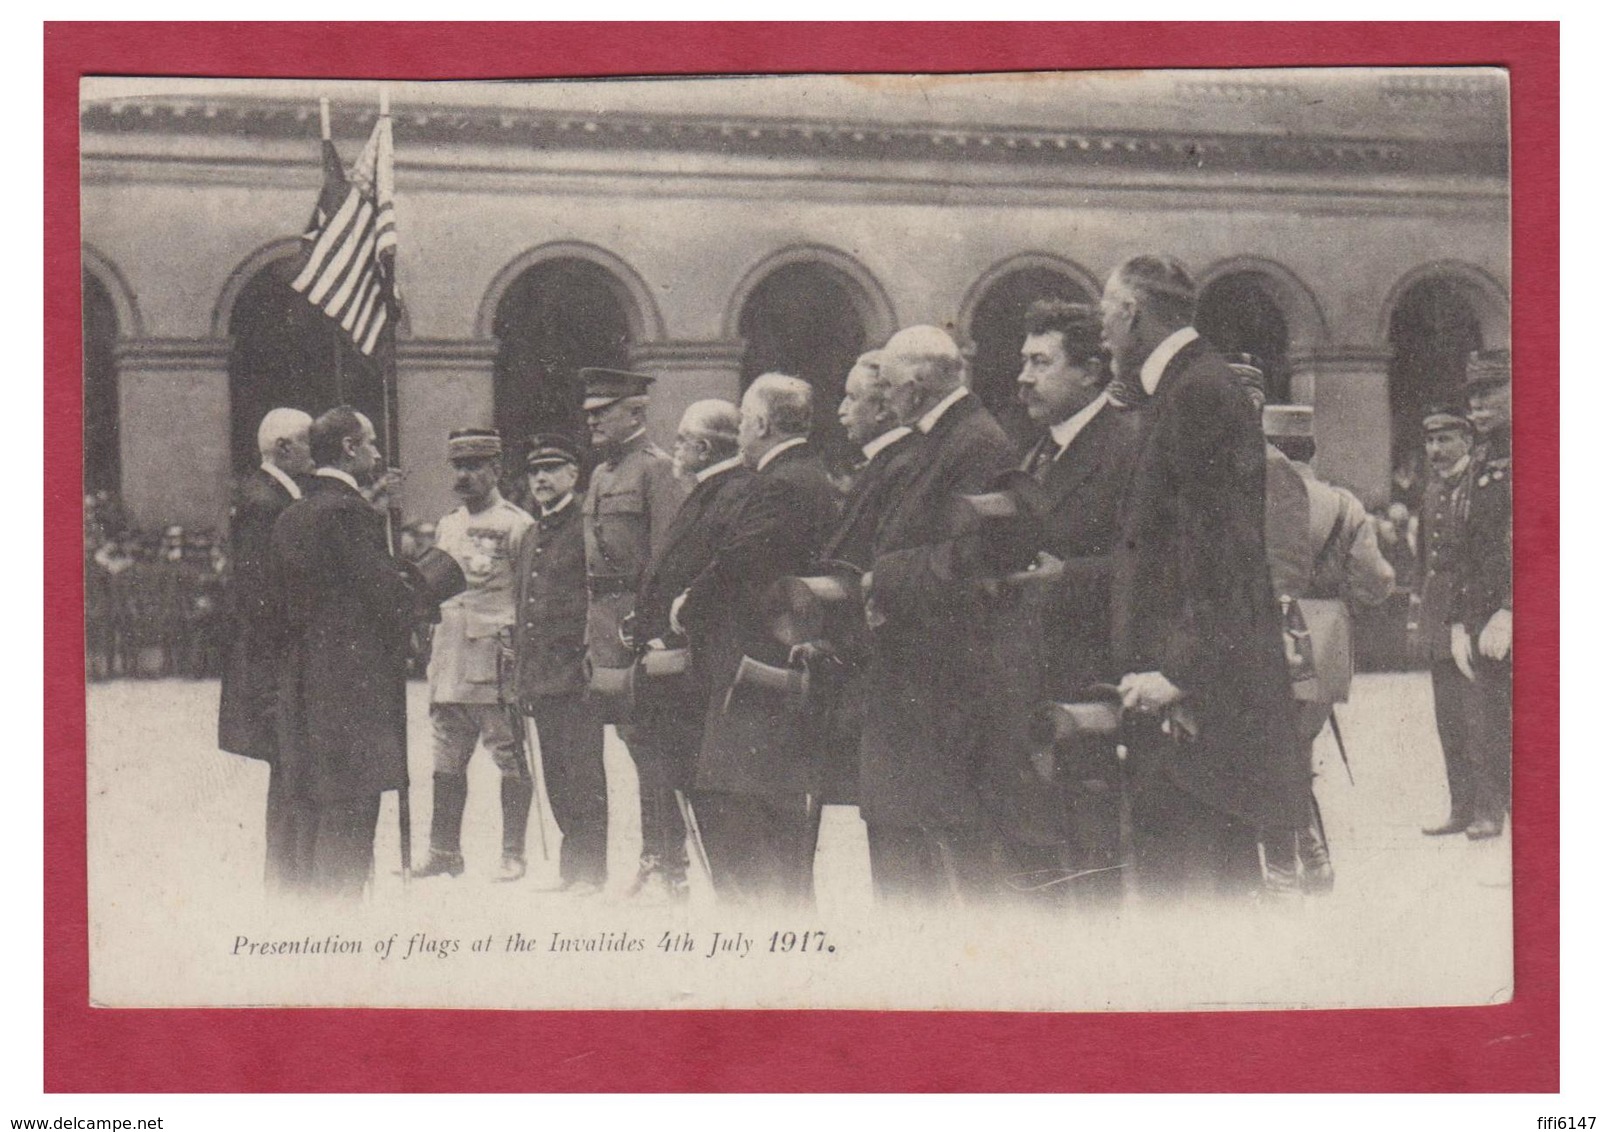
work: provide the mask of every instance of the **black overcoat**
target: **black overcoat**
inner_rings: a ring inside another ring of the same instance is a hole
[[[388,551],[384,519],[348,484],[326,477],[315,477],[304,499],[289,506],[277,520],[272,536],[273,572],[283,596],[287,636],[279,673],[280,771],[289,774],[296,794],[324,803],[363,798],[406,785],[405,687],[407,646],[416,603],[400,566]]]
[[[1148,408],[1154,417],[1123,504],[1122,534],[1112,562],[1111,617],[1115,670],[1122,673],[1159,671],[1184,691],[1198,727],[1197,739],[1163,745],[1158,769],[1179,787],[1213,807],[1263,829],[1297,828],[1305,821],[1310,767],[1293,739],[1291,694],[1282,642],[1281,617],[1272,592],[1264,538],[1264,444],[1257,421],[1227,364],[1205,341],[1196,339],[1179,351],[1163,372]]]
[[[845,501],[837,525],[828,537],[820,553],[823,559],[854,564],[863,574],[872,564],[877,531],[892,502],[900,496],[909,478],[919,466],[921,435],[913,431],[880,449],[856,476]]]
[[[1016,620],[1010,593],[994,596],[956,572],[956,540],[964,531],[956,494],[982,492],[1018,463],[1016,448],[977,397],[968,394],[949,408],[921,441],[920,463],[878,527],[871,597],[876,620],[865,684],[865,717],[860,743],[861,810],[868,822],[901,827],[989,829],[1006,835],[1020,824],[1019,772],[1025,765],[1025,727],[1035,689],[1021,661],[1019,644],[1010,646],[1000,628]]]
[[[840,497],[820,460],[807,444],[784,450],[753,476],[737,515],[710,562],[689,585],[680,618],[691,634],[699,669],[706,673],[708,700],[696,779],[698,789],[744,794],[804,793],[810,789],[812,768],[802,718],[773,695],[739,693],[726,711],[727,693],[744,655],[773,666],[786,666],[789,649],[771,634],[759,600],[778,578],[806,574],[836,520]]]
[[[277,668],[284,641],[284,612],[268,576],[274,522],[294,500],[283,484],[266,472],[257,468],[238,483],[230,515],[231,578],[228,601],[232,637],[222,673],[218,726],[218,747],[225,751],[272,762],[277,754]]]

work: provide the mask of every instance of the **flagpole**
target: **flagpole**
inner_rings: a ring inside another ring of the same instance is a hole
[[[329,322],[329,331],[333,349],[334,405],[345,404],[344,386],[342,333],[337,323]],[[327,97],[319,97],[319,116],[321,141],[326,143],[332,140],[330,101]]]

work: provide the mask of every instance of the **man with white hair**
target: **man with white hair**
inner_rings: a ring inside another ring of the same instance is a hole
[[[697,662],[710,683],[693,803],[720,899],[741,902],[770,899],[801,903],[811,899],[814,827],[810,803],[811,767],[800,715],[776,694],[732,687],[745,657],[777,668],[789,665],[789,649],[773,636],[759,600],[782,577],[807,573],[837,516],[838,492],[809,443],[812,414],[812,387],[797,377],[769,373],[756,378],[742,398],[738,439],[743,462],[755,473],[724,542],[671,608],[672,623],[690,633]]]
[[[917,465],[878,526],[871,563],[868,615],[873,628],[860,765],[861,810],[868,827],[873,879],[880,900],[936,899],[991,900],[1005,889],[1004,831],[1015,825],[1015,733],[1024,729],[1027,713],[1017,690],[1030,682],[1004,669],[993,646],[996,599],[976,583],[963,551],[955,495],[984,492],[1016,465],[1016,447],[966,384],[964,359],[951,336],[935,326],[917,326],[895,333],[880,353],[889,403],[901,422],[922,435]]]
[[[275,888],[283,886],[288,851],[283,776],[277,769],[276,700],[276,667],[283,644],[284,618],[267,581],[273,523],[292,502],[302,497],[305,477],[314,470],[307,436],[312,417],[294,408],[274,408],[260,422],[257,438],[261,464],[238,482],[230,512],[229,533],[233,573],[228,600],[232,637],[222,676],[218,724],[218,746],[222,750],[270,763],[266,829],[268,882]]]

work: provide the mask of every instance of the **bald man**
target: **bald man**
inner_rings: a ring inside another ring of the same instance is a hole
[[[267,569],[274,521],[292,502],[301,498],[313,466],[307,436],[312,417],[296,408],[275,408],[265,415],[257,432],[260,466],[241,479],[236,488],[229,521],[232,567],[229,601],[232,637],[222,677],[218,724],[219,749],[276,764],[278,748],[275,723],[276,667],[283,643],[284,619],[268,585]],[[267,875],[271,884],[281,879],[286,849],[277,769],[270,771],[267,825]]]
[[[920,326],[899,331],[884,347],[879,360],[888,402],[900,421],[922,435],[916,465],[880,523],[873,541],[868,613],[872,631],[860,765],[861,811],[869,830],[872,872],[879,901],[989,903],[1007,891],[1010,871],[1004,851],[1005,834],[1019,825],[1011,761],[1018,752],[1025,766],[1027,703],[1016,703],[1026,682],[1006,669],[994,647],[1000,602],[975,582],[962,550],[954,503],[957,494],[984,492],[1017,462],[1015,447],[978,398],[965,387],[965,363],[954,340],[938,327]]]

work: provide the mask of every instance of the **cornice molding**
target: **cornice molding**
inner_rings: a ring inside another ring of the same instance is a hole
[[[1316,172],[1349,177],[1385,174],[1505,176],[1509,168],[1505,142],[1188,131],[1057,129],[845,122],[827,120],[609,112],[587,115],[483,107],[455,107],[396,113],[398,166],[407,166],[407,146],[463,145],[583,151],[652,151],[750,157],[936,161],[1034,166],[1222,172]],[[311,106],[258,100],[146,98],[87,104],[80,113],[85,133],[177,135],[263,139],[311,139],[317,131],[316,112]],[[1477,88],[1402,79],[1392,98],[1440,101],[1483,97]],[[336,135],[358,145],[371,127],[376,113],[348,106],[331,111]],[[1247,84],[1256,97],[1279,97],[1276,84]],[[1215,83],[1209,89],[1234,96],[1233,90]]]
[[[709,340],[705,341],[677,340],[632,343],[629,350],[630,364],[634,367],[651,368],[668,372],[684,370],[729,369],[739,368],[746,349],[746,342],[739,340]]]
[[[228,339],[212,338],[131,338],[120,341],[116,347],[115,358],[122,372],[187,372],[226,367],[232,345]]]

